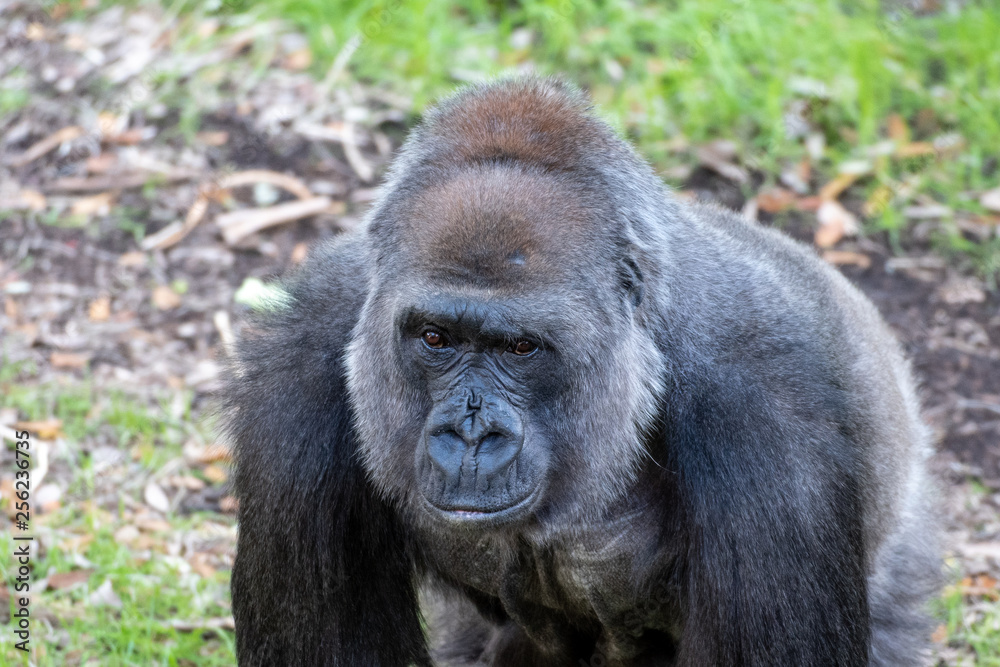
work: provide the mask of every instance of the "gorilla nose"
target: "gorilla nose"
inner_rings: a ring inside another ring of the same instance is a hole
[[[489,476],[505,471],[521,451],[524,435],[520,424],[513,418],[492,418],[488,415],[477,413],[466,417],[461,423],[440,423],[431,428],[427,442],[428,454],[436,466],[449,477],[461,476],[463,464],[470,464],[478,476]]]

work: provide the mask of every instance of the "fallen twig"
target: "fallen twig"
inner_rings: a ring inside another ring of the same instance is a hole
[[[234,618],[230,617],[215,618],[203,619],[195,621],[188,621],[177,619],[172,619],[168,621],[169,627],[182,632],[204,631],[235,630]]]
[[[162,249],[174,245],[185,237],[201,220],[207,210],[210,195],[207,191],[203,190],[189,210],[183,223],[175,222],[168,225],[156,233],[143,239],[140,246],[143,250]]]
[[[78,126],[69,126],[63,128],[32,145],[25,152],[18,156],[11,159],[10,164],[15,167],[21,167],[43,156],[56,148],[64,142],[71,141],[85,134],[82,128]]]
[[[217,218],[217,222],[222,231],[224,240],[229,244],[234,244],[252,234],[265,228],[317,214],[323,212],[331,206],[332,200],[327,197],[316,197],[311,199],[285,203],[269,207],[236,211],[221,215]]]
[[[196,178],[201,174],[191,171],[177,171],[172,173],[150,172],[135,173],[124,175],[105,175],[93,177],[67,177],[58,179],[44,186],[45,190],[51,192],[98,192],[130,189],[145,186],[149,181],[160,180],[164,182],[177,182]]]
[[[302,181],[292,176],[269,170],[248,170],[223,176],[215,182],[203,185],[197,198],[189,210],[183,222],[175,222],[143,240],[140,247],[144,250],[164,249],[178,243],[198,225],[204,217],[210,200],[219,192],[230,188],[264,182],[286,189],[302,201],[312,199],[312,193]]]
[[[226,175],[218,180],[217,189],[226,189],[259,183],[267,183],[283,188],[301,200],[313,198],[313,194],[308,187],[299,179],[282,173],[268,170],[249,170]]]

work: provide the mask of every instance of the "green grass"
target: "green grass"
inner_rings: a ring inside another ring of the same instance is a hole
[[[103,510],[70,507],[49,517],[45,524],[58,527],[59,535],[93,535],[94,539],[82,550],[65,550],[56,543],[36,564],[33,580],[76,570],[82,561],[93,571],[86,583],[64,590],[49,590],[34,596],[31,609],[36,616],[32,629],[32,644],[37,647],[34,665],[56,667],[72,660],[75,664],[126,665],[233,665],[235,652],[232,633],[225,631],[206,633],[175,630],[170,622],[178,619],[195,623],[228,615],[228,571],[206,578],[192,572],[185,561],[154,549],[139,553],[116,541],[112,533],[121,525]],[[122,603],[120,607],[97,605],[87,599],[107,580]],[[183,532],[204,520],[221,521],[219,515],[202,515],[171,521],[171,534]],[[7,636],[0,640],[0,658],[16,659],[18,654],[6,644]],[[166,544],[169,536],[158,536]]]
[[[170,624],[175,621],[199,622],[229,616],[228,571],[224,569],[207,576],[193,572],[180,545],[183,537],[208,529],[232,541],[233,518],[207,513],[168,516],[169,531],[148,533],[148,549],[116,540],[115,531],[134,524],[136,508],[142,509],[141,487],[125,490],[116,507],[101,506],[94,500],[137,477],[156,472],[180,458],[182,444],[196,431],[210,432],[206,423],[193,428],[189,393],[165,395],[160,401],[119,391],[97,391],[89,381],[36,383],[31,364],[0,364],[0,407],[16,408],[23,419],[41,421],[59,418],[68,447],[50,452],[50,477],[57,475],[64,493],[59,510],[42,515],[33,507],[32,532],[44,545],[33,558],[32,581],[85,568],[93,571],[84,584],[64,590],[50,589],[32,596],[32,663],[43,667],[70,664],[135,665],[231,665],[235,663],[233,634],[228,631],[181,631]],[[125,469],[111,474],[95,472],[87,450],[102,442],[123,449]],[[24,654],[13,649],[12,633],[0,634],[0,664],[24,664]],[[98,606],[89,598],[104,583],[109,581],[122,606]],[[0,543],[12,545],[10,523],[3,522]]]
[[[949,645],[965,647],[975,653],[975,667],[1000,667],[1000,601],[987,602],[980,600],[971,605],[958,586],[949,587],[939,601],[937,617],[945,624]]]

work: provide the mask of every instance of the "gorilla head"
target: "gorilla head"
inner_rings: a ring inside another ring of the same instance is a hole
[[[651,420],[662,381],[662,364],[640,315],[642,283],[633,248],[600,198],[563,170],[523,162],[515,152],[492,154],[469,164],[458,161],[431,175],[406,167],[405,179],[434,178],[425,189],[388,198],[373,216],[371,230],[375,262],[374,277],[348,352],[349,390],[358,420],[364,464],[380,487],[413,508],[425,508],[442,519],[470,525],[512,521],[544,507],[550,512],[596,508],[627,489],[643,456],[642,433]],[[451,126],[451,114],[443,109],[425,127],[425,133]],[[485,122],[497,121],[512,110],[493,106]],[[538,122],[560,110],[538,108]],[[546,101],[554,107],[567,101],[555,97]]]
[[[872,305],[808,248],[721,209],[678,203],[646,165],[590,111],[583,96],[557,81],[520,79],[469,88],[430,112],[396,159],[383,194],[361,229],[323,245],[288,283],[285,306],[260,317],[240,348],[229,383],[228,426],[235,447],[241,526],[232,582],[239,660],[244,665],[710,666],[909,665],[916,661],[927,629],[921,606],[933,587],[937,567],[924,462],[930,449],[907,365]]]

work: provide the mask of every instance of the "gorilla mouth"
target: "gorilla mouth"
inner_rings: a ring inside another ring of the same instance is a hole
[[[514,502],[498,508],[491,507],[489,508],[451,505],[447,506],[439,505],[424,497],[425,503],[439,516],[452,523],[467,525],[482,524],[496,524],[509,522],[528,514],[539,494],[539,488],[537,487],[525,496]]]

